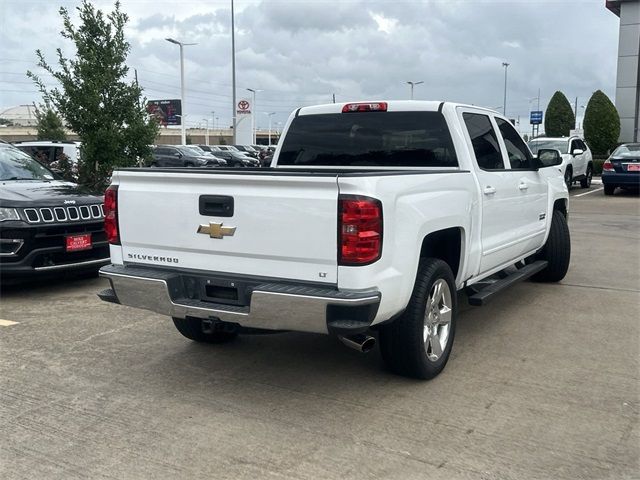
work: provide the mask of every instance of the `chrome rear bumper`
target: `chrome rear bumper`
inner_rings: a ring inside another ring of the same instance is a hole
[[[164,315],[178,318],[195,317],[204,319],[215,318],[225,322],[235,323],[245,327],[272,330],[287,330],[320,333],[337,332],[341,329],[360,331],[367,328],[375,316],[380,300],[380,293],[376,291],[344,291],[328,288],[320,288],[301,285],[265,282],[252,288],[249,306],[231,305],[189,298],[185,294],[180,272],[163,270],[152,268],[109,265],[100,269],[100,276],[109,279],[113,292],[101,292],[100,296],[103,300],[152,311]]]

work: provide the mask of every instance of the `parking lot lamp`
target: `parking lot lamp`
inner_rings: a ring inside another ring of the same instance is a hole
[[[237,109],[236,96],[236,76],[235,53],[235,30],[234,21],[235,23],[234,14],[234,2],[235,1],[231,0],[231,33],[232,61],[232,103],[233,101],[232,118],[233,131],[232,134],[232,144],[235,145],[236,143],[236,137],[237,117],[236,113]]]
[[[208,145],[209,145],[209,122],[208,118],[204,118],[203,120],[205,123],[205,144]]]
[[[510,64],[506,62],[503,62],[502,65],[503,66],[505,70],[504,89],[503,111],[503,115],[506,116],[506,112],[507,92],[507,70]]]
[[[172,38],[166,38],[165,40],[171,43],[178,45],[180,49],[180,67],[181,89],[181,108],[182,112],[181,123],[181,144],[184,145],[186,144],[186,127],[184,119],[186,115],[185,100],[185,90],[184,67],[184,55],[183,50],[184,46],[196,45],[198,43],[184,43],[176,40]]]
[[[256,116],[257,112],[256,105],[256,93],[264,90],[258,89],[247,88],[248,91],[252,92],[252,108],[251,106],[252,111],[251,116],[252,114],[252,143],[255,144],[256,142]]]
[[[264,112],[269,118],[268,137],[268,145],[271,146],[271,136],[272,120],[272,116],[276,114],[276,112]]]
[[[410,81],[405,82],[410,85],[411,89],[410,91],[411,91],[410,97],[413,101],[414,97],[414,86],[425,83],[423,82],[425,81],[418,81],[416,82]]]

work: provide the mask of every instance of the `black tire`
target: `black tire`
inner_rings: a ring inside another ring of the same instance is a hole
[[[448,264],[437,258],[423,258],[420,262],[414,288],[408,305],[404,313],[394,321],[381,327],[379,336],[381,352],[384,361],[393,372],[401,375],[421,379],[430,379],[436,376],[444,369],[450,354],[455,334],[457,311],[457,295],[454,276]],[[447,342],[438,360],[431,360],[428,356],[423,335],[425,324],[425,314],[427,306],[427,300],[434,285],[439,279],[443,279],[448,285],[451,298],[451,316]]]
[[[532,277],[533,280],[543,282],[558,282],[564,278],[569,268],[571,253],[571,246],[569,230],[565,216],[561,212],[556,210],[553,214],[549,235],[547,241],[543,247],[534,257],[535,260],[544,260],[548,262],[548,266],[543,270],[539,272]]]
[[[217,331],[207,332],[203,331],[203,323],[201,319],[193,318],[182,319],[173,317],[173,321],[176,328],[184,337],[197,342],[206,343],[225,343],[237,338],[237,332],[223,331]]]
[[[616,185],[606,184],[604,186],[604,194],[608,196],[613,195],[616,188]]]
[[[194,166],[194,164],[190,162],[187,162],[183,165],[187,168],[193,168]]]
[[[584,178],[580,180],[581,187],[584,188],[589,188],[591,185],[593,173],[593,168],[591,164],[589,164],[586,171],[585,176]]]
[[[564,177],[565,184],[567,185],[567,189],[570,189],[573,182],[573,175],[572,168],[571,166],[567,166]]]

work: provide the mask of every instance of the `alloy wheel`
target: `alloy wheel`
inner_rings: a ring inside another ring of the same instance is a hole
[[[451,291],[448,284],[444,279],[440,278],[434,282],[427,299],[424,319],[423,336],[424,344],[428,360],[435,362],[441,357],[447,345],[451,328],[452,310],[452,300]]]

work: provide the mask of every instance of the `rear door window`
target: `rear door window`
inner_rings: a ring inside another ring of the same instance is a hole
[[[478,166],[484,170],[503,170],[505,167],[496,134],[491,123],[490,119],[487,115],[472,113],[463,113],[463,118],[469,134]]]
[[[438,112],[358,112],[354,113],[303,115],[295,118],[289,128],[279,155],[278,166],[341,166],[364,167],[436,167],[451,168],[458,167],[458,161],[447,123],[442,114]]]

